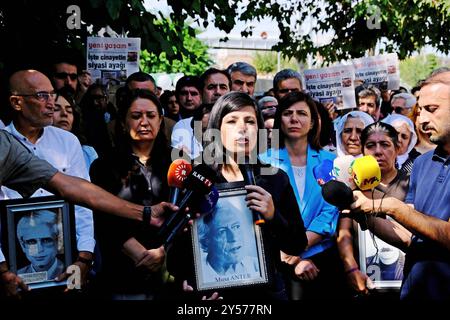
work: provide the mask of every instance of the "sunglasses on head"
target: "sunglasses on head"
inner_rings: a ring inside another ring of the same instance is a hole
[[[60,73],[55,73],[55,78],[60,79],[62,80],[67,78],[68,76],[72,81],[75,80],[76,80],[78,75],[75,73],[59,72]]]

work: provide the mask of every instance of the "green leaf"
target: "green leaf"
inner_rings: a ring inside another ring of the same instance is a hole
[[[106,0],[106,6],[108,13],[111,18],[111,19],[116,20],[119,16],[122,4],[122,1],[120,0]]]

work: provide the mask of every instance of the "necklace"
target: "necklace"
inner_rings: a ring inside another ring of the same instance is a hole
[[[298,177],[296,178],[300,178],[300,179],[304,177],[306,172],[306,166],[293,166],[294,172],[294,174]]]

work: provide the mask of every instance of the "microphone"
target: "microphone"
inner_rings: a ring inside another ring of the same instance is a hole
[[[204,196],[199,206],[199,212],[202,214],[208,214],[212,212],[215,208],[219,198],[219,194],[216,188],[213,186],[211,189],[210,193]],[[191,218],[191,213],[187,213],[175,226],[170,232],[167,236],[163,244],[166,250],[170,245],[174,238],[188,223]]]
[[[177,159],[172,162],[168,170],[167,176],[168,186],[170,187],[170,191],[169,202],[176,205],[181,191],[183,188],[183,183],[186,178],[192,170],[192,165],[187,161],[183,159]]]
[[[355,185],[361,190],[367,190],[372,189],[380,183],[381,177],[381,172],[378,164],[375,158],[371,156],[366,156],[356,159],[352,156],[343,156],[335,159],[333,163],[333,173],[335,180],[331,180],[325,183],[322,187],[322,196],[327,202],[337,207],[341,210],[348,209],[353,202],[353,193],[350,187]],[[365,215],[356,214],[352,217],[359,223],[362,230],[368,229],[367,223]],[[320,165],[313,169],[316,179],[320,178],[320,176],[316,176],[316,172],[323,172],[325,169],[320,170]]]
[[[333,164],[333,173],[332,173],[336,180],[340,181],[344,183],[352,189],[353,189],[357,188],[353,180],[351,167],[355,158],[354,156],[350,155],[344,155],[346,156],[341,156],[334,159]]]
[[[186,190],[182,199],[178,204],[179,210],[172,214],[172,216],[167,220],[165,222],[157,234],[163,240],[163,244],[167,242],[168,238],[172,239],[175,234],[171,236],[171,231],[176,230],[176,231],[180,230],[181,220],[186,222],[181,226],[184,226],[189,220],[191,215],[185,213],[186,208],[194,206],[196,202],[198,203],[204,195],[210,193],[216,173],[209,167],[204,164],[200,164],[194,167],[184,181],[184,185]],[[190,216],[186,221],[186,216]],[[178,224],[174,225],[177,222],[178,220]]]
[[[368,155],[354,160],[351,166],[351,170],[354,181],[357,187],[361,190],[369,190],[374,188],[380,184],[381,178],[381,171],[377,161],[373,156]]]
[[[334,178],[333,173],[333,161],[329,160],[330,159],[325,159],[318,165],[313,168],[313,174],[319,185],[322,186]]]
[[[348,209],[353,202],[353,193],[351,189],[344,183],[340,181],[334,180],[330,180],[322,186],[322,195],[325,201],[340,209],[338,210]]]
[[[214,210],[219,198],[219,194],[217,189],[213,186],[212,185],[210,193],[205,196],[201,202],[199,206],[198,211],[202,214],[208,214],[212,212]]]
[[[318,183],[322,188],[321,192],[323,197],[325,201],[339,208],[340,210],[347,209],[353,201],[353,194],[351,189],[344,183],[340,181],[335,180],[336,177],[333,175],[334,167],[334,162],[328,159],[324,159],[320,164],[316,165],[313,169],[313,174]]]
[[[239,168],[244,178],[244,181],[246,185],[256,185],[256,182],[252,166],[249,162],[249,158],[245,156],[244,164],[239,164]],[[252,211],[254,215],[255,221],[254,221],[256,225],[263,224],[266,222],[260,213],[253,210]]]

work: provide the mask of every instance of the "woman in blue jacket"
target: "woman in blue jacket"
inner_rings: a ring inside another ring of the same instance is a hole
[[[335,155],[322,149],[319,142],[320,134],[320,119],[315,102],[309,95],[301,92],[287,94],[280,102],[275,117],[274,129],[279,129],[279,148],[274,147],[259,156],[261,160],[281,169],[287,173],[295,194],[307,232],[308,244],[306,251],[299,256],[289,256],[282,253],[283,260],[290,265],[294,266],[295,275],[291,290],[291,299],[304,299],[322,297],[335,292],[337,268],[341,268],[335,244],[335,234],[338,216],[337,208],[325,202],[321,194],[321,188],[314,177],[313,168],[326,159],[333,160]]]

